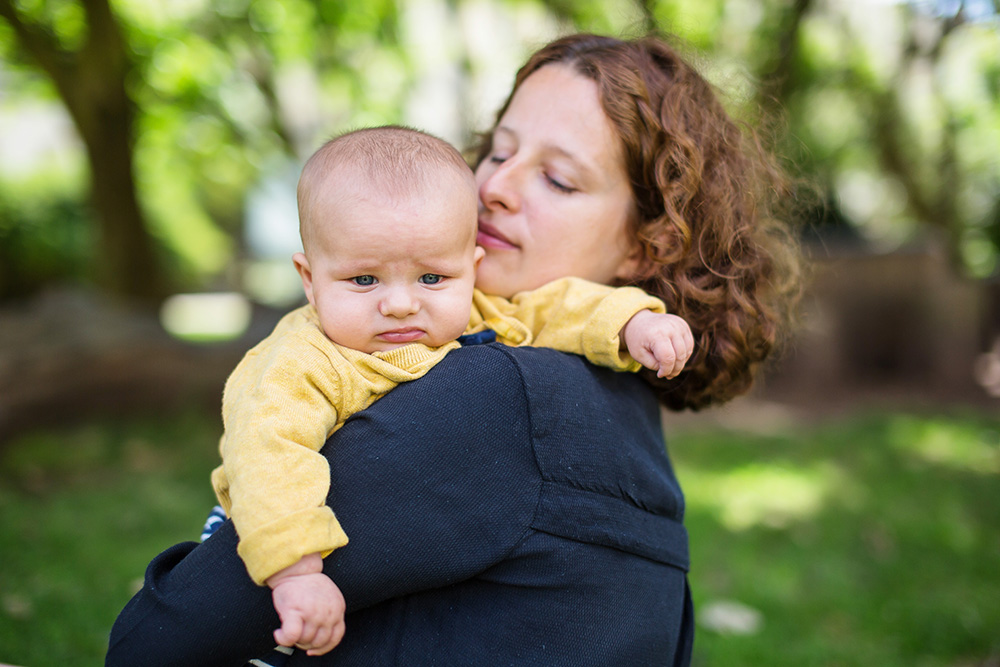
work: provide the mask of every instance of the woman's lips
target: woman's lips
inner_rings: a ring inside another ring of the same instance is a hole
[[[390,343],[407,343],[417,341],[425,335],[425,331],[418,328],[404,328],[400,329],[388,331],[379,334],[378,338]]]
[[[477,237],[477,244],[486,248],[501,249],[515,249],[518,247],[506,237],[491,226],[481,221],[479,223]]]

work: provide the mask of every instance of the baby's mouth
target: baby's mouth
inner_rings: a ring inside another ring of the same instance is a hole
[[[419,328],[411,327],[406,327],[382,332],[377,337],[389,343],[406,343],[413,342],[420,339],[425,335],[425,331]]]

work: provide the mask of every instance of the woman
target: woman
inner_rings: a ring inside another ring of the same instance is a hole
[[[616,374],[549,350],[472,345],[451,353],[423,379],[401,386],[347,423],[324,448],[333,476],[329,500],[353,542],[326,559],[324,569],[341,587],[348,605],[347,634],[338,648],[308,664],[688,664],[693,619],[686,582],[688,559],[682,497],[663,447],[655,394],[636,376]],[[655,387],[662,405],[697,408],[726,400],[747,390],[757,368],[775,344],[793,297],[794,251],[758,194],[779,191],[766,162],[746,157],[744,136],[721,108],[705,81],[658,38],[631,41],[580,35],[556,41],[536,53],[520,72],[493,131],[483,141],[476,172],[481,198],[479,243],[487,250],[476,281],[484,291],[508,296],[570,274],[609,284],[635,284],[660,297],[691,324],[700,345],[681,376]],[[236,553],[236,536],[228,523],[203,545],[179,544],[152,561],[143,590],[127,605],[113,628],[108,664],[240,664],[269,650],[277,620],[266,589],[252,585]],[[306,661],[299,651],[286,664]]]
[[[696,409],[725,402],[748,391],[758,368],[784,335],[799,293],[799,256],[786,224],[775,218],[773,208],[786,203],[789,187],[753,135],[729,118],[708,83],[663,40],[653,37],[629,41],[591,35],[576,35],[555,41],[538,51],[518,73],[511,95],[499,112],[497,125],[481,144],[476,163],[482,204],[479,241],[487,252],[477,276],[477,288],[506,296],[569,274],[608,284],[633,284],[663,299],[669,311],[686,319],[696,334],[696,352],[681,375],[670,382],[650,377],[663,404],[672,409]],[[508,232],[524,235],[517,253],[503,239]],[[572,155],[589,157],[589,165],[566,165]],[[526,170],[543,177],[533,182],[521,182]],[[559,169],[576,169],[573,180]]]

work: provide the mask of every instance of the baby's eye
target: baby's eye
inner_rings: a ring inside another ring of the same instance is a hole
[[[362,276],[357,276],[350,279],[356,285],[364,287],[373,285],[377,282],[375,277],[371,275],[360,275]]]
[[[440,283],[445,277],[439,274],[428,273],[422,275],[419,280],[422,284],[429,285],[435,285]]]

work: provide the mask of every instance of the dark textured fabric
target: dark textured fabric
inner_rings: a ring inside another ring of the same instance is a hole
[[[422,379],[401,386],[348,421],[324,449],[334,473],[329,499],[352,542],[325,559],[325,570],[342,588],[348,607],[345,641],[325,657],[309,658],[297,650],[287,665],[684,665],[689,661],[693,625],[686,583],[687,539],[682,523],[683,499],[663,447],[655,399],[637,377],[596,368],[577,357],[541,349],[511,349],[495,344],[457,349]],[[268,589],[254,586],[236,554],[236,536],[229,521],[201,546],[187,542],[164,552],[149,565],[144,588],[126,605],[112,631],[107,665],[240,665],[271,650],[277,621]]]

